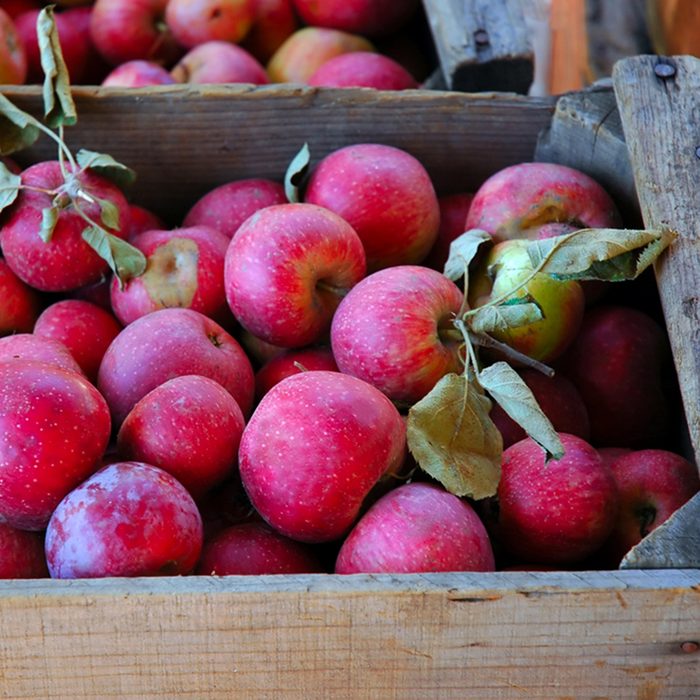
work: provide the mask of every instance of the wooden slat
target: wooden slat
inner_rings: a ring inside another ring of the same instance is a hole
[[[602,575],[594,572],[367,576],[199,577],[117,580],[0,582],[0,684],[3,699],[70,698],[247,698],[285,700],[316,698],[448,699],[583,698],[687,700],[697,696],[698,654],[683,653],[700,629],[700,571],[653,572],[629,571]]]
[[[689,57],[661,59],[650,55],[625,59],[616,65],[613,76],[618,105],[632,165],[644,223],[650,227],[668,226],[679,232],[679,238],[655,265],[657,281],[676,366],[691,441],[697,462],[700,466],[700,201],[697,195],[700,178],[700,60]]]

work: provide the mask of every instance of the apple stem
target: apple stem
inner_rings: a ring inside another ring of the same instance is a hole
[[[486,334],[476,333],[469,331],[469,336],[473,343],[478,346],[496,350],[508,359],[516,362],[526,367],[534,369],[549,377],[554,376],[555,372],[551,367],[528,356],[514,349],[510,346],[497,340]]]
[[[337,287],[330,284],[321,280],[316,283],[316,288],[330,293],[340,298],[345,297],[349,291],[347,288]]]

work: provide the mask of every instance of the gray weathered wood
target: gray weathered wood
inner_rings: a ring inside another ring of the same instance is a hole
[[[510,91],[526,94],[533,78],[533,54],[528,32],[523,17],[522,0],[423,0],[424,5],[446,82],[451,89],[462,91]]]

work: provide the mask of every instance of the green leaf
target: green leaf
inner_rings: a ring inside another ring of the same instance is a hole
[[[53,235],[53,233],[57,223],[60,211],[59,207],[55,206],[47,207],[42,210],[42,220],[39,235],[44,243],[49,243]]]
[[[41,132],[42,125],[38,120],[18,108],[8,99],[0,93],[0,155],[9,155],[32,145],[38,138]]]
[[[141,251],[125,241],[109,233],[100,227],[94,226],[88,226],[82,233],[82,237],[108,264],[110,268],[117,277],[122,287],[131,278],[140,276],[146,269],[147,259]]]
[[[493,240],[491,236],[487,231],[479,229],[472,229],[462,234],[450,243],[449,255],[444,267],[444,275],[453,281],[458,281],[465,276],[469,265],[475,256],[480,245],[485,242]]]
[[[491,306],[484,306],[476,309],[466,318],[469,328],[476,333],[487,333],[502,332],[541,320],[543,316],[541,307],[527,296],[509,300],[505,303]]]
[[[12,204],[16,199],[19,193],[22,181],[20,175],[12,173],[2,161],[0,161],[0,212],[4,209]]]
[[[502,446],[502,437],[489,416],[491,402],[476,385],[467,380],[465,376],[451,373],[444,376],[428,395],[411,407],[408,414],[407,437],[409,450],[423,470],[439,481],[448,491],[459,496],[469,496],[479,499],[495,495],[500,477]]]
[[[553,238],[529,241],[527,251],[532,263],[541,272],[560,280],[588,280],[621,281],[633,279],[643,272],[678,235],[673,231],[665,228],[660,230],[596,229],[583,229]]]
[[[45,75],[43,86],[43,92],[45,119],[51,127],[76,124],[77,120],[77,113],[71,92],[69,74],[64,60],[54,17],[53,6],[50,5],[42,9],[37,19],[37,34],[42,68]]]
[[[285,192],[289,202],[296,203],[300,202],[299,191],[310,166],[310,150],[306,142],[290,163],[285,174],[284,182]]]
[[[106,199],[96,198],[101,210],[101,221],[108,229],[119,230],[120,228],[120,220],[118,207],[110,200]]]
[[[90,169],[96,172],[100,175],[108,179],[122,189],[124,189],[133,184],[136,178],[136,173],[130,168],[116,161],[112,156],[84,149],[82,149],[76,154],[76,159],[80,167],[86,169]]]
[[[549,420],[542,411],[530,389],[517,372],[507,362],[497,362],[479,372],[478,380],[481,385],[512,419],[522,427],[530,437],[544,449],[548,458],[560,459],[564,453],[564,449],[557,433]]]

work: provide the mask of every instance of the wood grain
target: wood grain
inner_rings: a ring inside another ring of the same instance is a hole
[[[385,576],[190,577],[165,579],[0,582],[0,615],[4,626],[0,642],[0,685],[3,699],[100,698],[246,698],[284,700],[316,698],[448,699],[583,698],[687,700],[700,697],[697,685],[698,655],[683,653],[681,644],[697,639],[700,622],[700,571],[649,572],[630,571],[604,574],[592,572],[566,573],[452,574]]]

